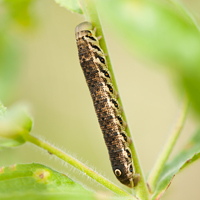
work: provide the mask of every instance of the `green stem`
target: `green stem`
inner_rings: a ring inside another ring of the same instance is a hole
[[[155,192],[154,191],[156,187],[156,184],[162,170],[175,144],[180,134],[186,119],[187,112],[189,107],[189,100],[185,97],[182,107],[180,115],[175,126],[173,131],[165,145],[163,150],[159,156],[148,178],[148,182],[151,189],[151,192]]]
[[[118,187],[106,179],[89,168],[74,158],[70,156],[53,146],[31,135],[27,134],[23,135],[23,136],[25,140],[38,146],[46,150],[50,153],[55,155],[61,159],[65,161],[87,175],[115,193],[119,195],[128,197],[132,199],[134,199],[131,195]]]
[[[106,44],[105,39],[102,28],[97,11],[94,0],[80,0],[85,15],[85,19],[93,24],[93,26],[97,28],[96,35],[98,36],[102,36],[102,38],[99,42],[101,47],[105,54],[107,54],[106,58],[108,66],[109,71],[112,77],[112,81],[115,88],[119,95],[119,92],[114,74],[114,71],[112,67],[110,58]],[[148,190],[143,173],[138,156],[136,150],[134,143],[133,141],[130,146],[130,148],[132,152],[133,161],[135,168],[135,172],[140,174],[140,180],[138,184],[135,188],[136,195],[142,200],[148,200],[149,198],[149,194]],[[132,137],[129,127],[127,127],[126,131],[129,137],[133,138]],[[122,116],[127,123],[127,119],[125,113],[125,112],[123,112]],[[118,100],[122,107],[123,107],[122,102],[120,96],[119,96]]]

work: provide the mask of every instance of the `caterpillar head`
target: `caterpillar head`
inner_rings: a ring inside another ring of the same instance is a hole
[[[93,30],[93,26],[90,22],[84,21],[86,22],[83,22],[76,27],[75,30],[76,39],[80,38],[84,36],[84,37],[88,37],[90,39],[95,41],[98,40],[94,37],[95,35],[95,31]]]
[[[133,167],[131,162],[128,166],[121,165],[116,167],[116,168],[113,169],[115,175],[118,180],[123,184],[131,188],[135,187],[134,186],[133,177]]]

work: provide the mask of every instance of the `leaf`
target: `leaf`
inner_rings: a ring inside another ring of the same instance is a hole
[[[195,153],[193,157],[187,160],[183,166],[182,166],[180,170],[181,170],[188,166],[193,162],[200,158],[200,152],[196,153]]]
[[[17,105],[8,110],[8,112],[6,112],[5,117],[0,120],[0,150],[1,148],[17,146],[21,145],[26,142],[23,137],[23,134],[28,134],[31,130],[33,121],[28,113],[27,108],[25,105]]]
[[[80,13],[78,14],[83,14],[83,12],[79,2],[79,0],[55,0],[56,4],[57,3],[62,7],[64,7],[73,12]]]
[[[157,186],[152,198],[152,200],[159,200],[160,198],[168,188],[170,185],[175,175],[186,167],[188,166],[199,158],[200,158],[200,131],[199,129],[182,151],[168,163],[165,166],[158,180]]]
[[[189,20],[189,15],[185,14],[177,8],[166,2],[147,0],[134,1],[128,0],[121,1],[121,0],[103,0],[98,2],[99,10],[102,11],[102,15],[111,28],[113,28],[117,34],[119,34],[122,42],[129,47],[132,52],[137,52],[142,55],[143,58],[147,58],[162,63],[162,66],[169,68],[173,76],[174,80],[180,88],[182,90],[186,91],[192,104],[193,108],[200,117],[200,47],[200,34],[198,29],[191,19]]]
[[[94,194],[84,188],[79,184],[73,181],[65,175],[58,172],[52,169],[41,164],[33,163],[31,164],[19,164],[0,168],[0,195],[2,200],[3,198],[8,199],[17,199],[17,197],[20,199],[53,199],[76,199],[74,198],[81,199],[94,199]]]

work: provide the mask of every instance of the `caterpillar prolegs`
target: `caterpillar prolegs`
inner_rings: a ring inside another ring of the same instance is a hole
[[[105,55],[101,48],[100,48],[98,39],[95,35],[95,30],[90,22],[83,22],[76,27],[75,31],[80,63],[86,79],[93,101],[93,102],[98,119],[107,147],[109,154],[110,159],[114,174],[121,183],[131,188],[132,188],[136,185],[140,178],[139,174],[135,174],[131,153],[131,152],[128,146],[131,143],[131,139],[127,135],[125,131],[127,125],[121,116],[122,110],[117,100],[117,93],[114,88],[112,84],[112,80],[107,65]]]

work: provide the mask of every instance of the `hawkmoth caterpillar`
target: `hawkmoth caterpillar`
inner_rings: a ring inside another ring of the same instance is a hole
[[[113,171],[118,180],[123,184],[131,188],[135,186],[139,180],[139,174],[135,174],[131,153],[131,152],[128,146],[131,142],[131,139],[127,135],[125,131],[127,124],[123,119],[121,115],[122,111],[121,107],[117,100],[118,96],[114,88],[112,83],[112,79],[108,69],[106,60],[105,55],[100,46],[98,38],[95,35],[95,30],[90,22],[83,22],[76,27],[75,32],[80,64],[84,73],[91,95],[100,126],[102,131],[109,154],[110,159]]]

